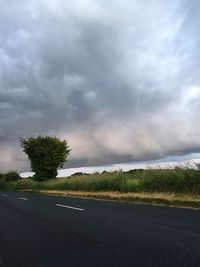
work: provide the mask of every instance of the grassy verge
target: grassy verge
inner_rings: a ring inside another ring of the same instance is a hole
[[[15,181],[8,181],[4,179],[0,179],[0,190],[5,191],[26,191],[45,192],[49,194],[59,194],[70,196],[88,197],[108,199],[124,201],[130,201],[155,204],[183,206],[200,208],[200,170],[184,169],[177,168],[173,170],[166,169],[150,170],[134,170],[126,173],[121,171],[110,173],[105,172],[101,174],[82,175],[56,179],[40,182],[29,179],[22,179]]]
[[[38,194],[53,196],[75,197],[80,198],[89,198],[103,200],[110,200],[124,202],[140,203],[144,204],[163,205],[167,206],[180,207],[200,209],[200,196],[196,196],[187,194],[157,193],[142,192],[134,193],[121,193],[116,191],[110,192],[96,192],[74,191],[69,191],[47,190],[29,190],[29,192],[40,193]]]

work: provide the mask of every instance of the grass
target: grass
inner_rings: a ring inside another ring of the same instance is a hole
[[[191,169],[181,169],[179,168],[174,170],[164,169],[136,171],[131,173],[127,173],[120,171],[118,172],[98,174],[98,173],[87,175],[59,178],[54,179],[42,182],[35,181],[31,179],[22,179],[15,181],[8,181],[4,179],[0,179],[0,189],[9,191],[30,189],[37,190],[56,190],[95,191],[108,191],[131,192],[158,192],[181,193],[185,193],[200,194],[200,171]]]
[[[77,176],[69,178],[68,177],[64,178],[54,179],[43,182],[33,181],[35,180],[29,179],[23,179],[13,182],[7,183],[9,182],[4,182],[1,187],[0,183],[0,188],[10,191],[15,190],[24,190],[28,189],[37,190],[61,190],[61,191],[65,190],[88,191],[116,191],[120,190],[121,174],[120,172],[116,174],[108,174],[98,175],[100,174],[89,175]]]
[[[0,190],[5,191],[9,191],[30,190],[39,192],[55,192],[59,193],[72,192],[77,196],[78,192],[82,195],[87,191],[87,196],[93,196],[97,195],[101,198],[106,198],[130,201],[138,201],[171,205],[175,202],[175,205],[184,205],[190,202],[189,206],[200,207],[200,170],[175,168],[177,169],[162,169],[134,170],[126,173],[121,171],[112,173],[104,172],[102,174],[80,175],[50,180],[43,182],[38,182],[31,179],[21,179],[17,181],[7,181],[4,179],[0,179]]]
[[[116,191],[112,192],[113,191],[97,192],[75,191],[70,191],[48,190],[40,190],[34,191],[30,190],[30,192],[34,192],[39,193],[43,195],[58,196],[72,197],[81,198],[89,198],[101,200],[108,200],[124,202],[130,202],[146,204],[161,205],[178,207],[182,207],[200,209],[200,196],[198,195],[183,194],[165,193],[151,193],[147,192],[129,193],[121,193]]]

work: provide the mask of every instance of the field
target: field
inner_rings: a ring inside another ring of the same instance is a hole
[[[153,202],[166,204],[172,200],[173,204],[176,202],[180,204],[185,200],[195,202],[195,207],[200,206],[200,170],[186,169],[177,168],[175,169],[162,169],[134,170],[127,172],[120,171],[111,173],[107,172],[90,174],[80,175],[63,178],[58,178],[46,181],[40,182],[29,179],[23,179],[8,182],[3,179],[0,179],[0,191],[19,191],[23,190],[27,191],[44,192],[48,192],[52,194],[56,194],[91,197],[120,200],[142,200],[142,202]],[[150,201],[147,199],[154,199],[154,201]],[[180,198],[181,202],[179,203]]]
[[[198,170],[177,168],[172,170],[168,169],[162,169],[134,170],[127,172],[121,172],[123,171],[108,173],[110,172],[104,172],[101,174],[97,173],[85,175],[80,175],[63,178],[58,178],[42,182],[35,181],[31,179],[22,179],[15,181],[11,181],[9,182],[3,179],[0,179],[0,190],[24,190],[28,189],[37,190],[56,190],[95,191],[108,191],[131,192],[156,192],[185,193],[200,194],[200,171]]]

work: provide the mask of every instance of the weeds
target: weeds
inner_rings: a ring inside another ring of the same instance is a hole
[[[75,191],[85,191],[92,192],[107,191],[130,192],[158,192],[183,193],[200,194],[200,170],[184,169],[177,168],[177,169],[153,169],[124,172],[123,171],[108,173],[110,172],[104,172],[101,174],[97,173],[88,175],[81,175],[63,178],[58,178],[43,182],[35,181],[31,179],[21,179],[14,181],[9,181],[4,179],[0,179],[0,190],[14,191],[17,190],[55,190],[64,191],[68,190]]]

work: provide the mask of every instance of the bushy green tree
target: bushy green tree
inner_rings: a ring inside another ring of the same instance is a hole
[[[38,136],[30,137],[26,139],[20,137],[20,142],[24,152],[27,154],[30,161],[32,170],[35,174],[34,178],[37,180],[43,180],[57,177],[57,168],[62,167],[67,158],[70,152],[69,146],[66,141],[62,141],[55,136]]]

